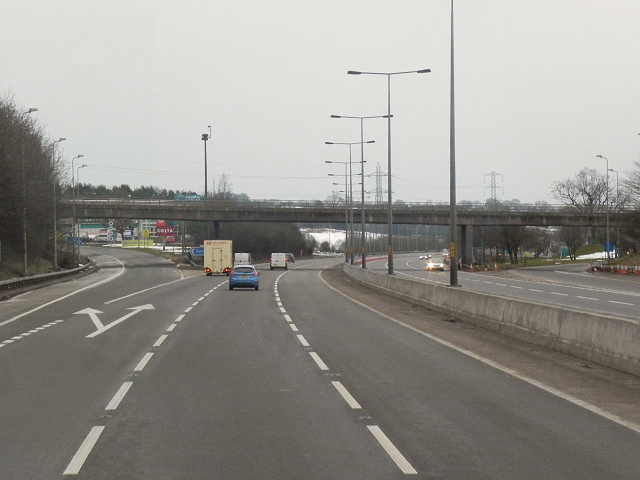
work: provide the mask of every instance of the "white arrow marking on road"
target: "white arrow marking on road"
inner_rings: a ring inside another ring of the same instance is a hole
[[[153,310],[155,309],[151,304],[143,305],[141,306],[128,308],[133,311],[127,314],[111,323],[107,325],[102,327],[103,328],[98,327],[98,330],[87,336],[86,338],[92,338],[120,323],[139,312],[143,310]]]
[[[100,330],[104,328],[103,324],[100,321],[97,316],[97,314],[102,313],[101,311],[90,308],[87,308],[73,314],[88,314],[98,330]]]

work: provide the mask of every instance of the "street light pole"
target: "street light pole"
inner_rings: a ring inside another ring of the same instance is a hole
[[[599,158],[605,159],[606,163],[606,243],[605,248],[607,259],[609,259],[609,172],[608,161],[607,157],[600,155],[595,156]]]
[[[364,181],[364,143],[374,143],[374,141],[365,142],[363,139],[363,123],[364,119],[381,118],[386,118],[386,115],[378,116],[347,116],[331,115],[331,118],[346,118],[359,119],[361,126],[361,142],[355,142],[361,144],[361,174],[362,178],[361,199],[361,244],[362,268],[366,268],[366,249],[365,226],[365,222]]]
[[[76,168],[76,179],[77,197],[79,201],[79,171],[82,167],[83,168],[88,166],[84,164]],[[76,264],[79,264],[79,242],[78,244],[77,253]],[[80,227],[78,223],[78,240],[80,237]]]
[[[204,199],[206,202],[207,198],[208,187],[207,162],[207,141],[209,140],[210,136],[211,135],[204,133],[206,134],[202,134],[202,139],[204,142]]]
[[[26,196],[26,170],[25,149],[25,145],[24,134],[22,137],[22,163],[23,197],[23,275],[27,277],[28,273],[27,232],[27,219]],[[38,111],[38,109],[36,108],[31,108],[25,113],[28,114]]]
[[[618,171],[613,169],[608,169],[608,171],[611,171],[616,173],[616,206],[619,213],[619,178]],[[616,243],[614,253],[614,257],[618,258],[617,257],[617,253],[619,244],[619,227],[617,227],[616,230]]]
[[[348,177],[347,166],[350,162],[325,161],[325,163],[335,163],[344,164],[345,168],[345,175],[344,173],[345,181],[345,262],[347,263],[349,262],[348,233],[348,229],[349,219],[348,215],[349,209],[348,197],[349,193],[348,186]],[[334,176],[333,174],[329,174],[330,176]]]
[[[77,239],[75,235],[76,227],[76,217],[75,208],[76,204],[75,189],[74,162],[76,158],[81,158],[85,155],[79,155],[72,158],[72,255],[74,262],[76,258],[76,245]]]
[[[388,274],[393,275],[393,243],[392,194],[391,160],[391,118],[390,99],[391,93],[390,80],[392,75],[398,75],[412,73],[428,73],[432,71],[429,68],[420,70],[397,72],[374,72],[352,71],[348,71],[347,74],[354,75],[361,75],[365,74],[370,75],[386,75],[388,82],[388,113],[386,117],[388,118],[388,244],[387,248],[388,258]]]
[[[363,163],[365,162],[362,156],[360,162],[362,166],[360,174],[362,178],[361,184],[362,186],[362,230],[361,249],[362,251],[365,245],[364,240],[364,219],[364,170]],[[361,130],[361,142],[325,142],[325,144],[348,145],[350,154],[350,169],[351,167],[351,146],[359,144],[361,145],[361,156],[363,153],[363,147],[364,143],[375,143],[374,140],[364,142],[362,139],[362,128]],[[351,264],[354,264],[353,239],[353,213],[351,208],[351,249],[352,259]],[[346,117],[334,115],[331,115],[331,118],[379,118],[377,117]],[[366,260],[365,253],[363,253],[363,268],[366,268]],[[353,185],[351,185],[351,203],[353,192]]]
[[[58,269],[57,250],[58,250],[57,245],[57,200],[56,185],[57,181],[56,174],[56,164],[55,151],[56,143],[58,143],[66,140],[67,139],[62,137],[55,141],[54,139],[52,149],[53,149],[52,160],[52,166],[53,188],[53,202],[54,224],[54,268]]]
[[[454,58],[454,0],[451,0],[450,37],[450,246],[449,250],[450,256],[450,286],[458,286],[458,262],[457,258],[462,258],[456,249],[457,239],[457,211],[456,188],[455,147],[455,96],[454,69],[455,65]]]

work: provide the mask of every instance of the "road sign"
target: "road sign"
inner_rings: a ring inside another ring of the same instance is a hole
[[[191,256],[204,256],[204,247],[193,247],[195,248],[191,248],[190,253]]]

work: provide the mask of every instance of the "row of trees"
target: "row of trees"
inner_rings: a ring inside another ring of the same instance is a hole
[[[26,244],[30,259],[51,256],[51,250],[47,248],[53,232],[53,213],[54,205],[53,178],[60,178],[64,161],[54,153],[53,142],[37,124],[29,109],[17,105],[12,95],[5,94],[0,97],[0,237],[3,261],[18,261],[22,258],[25,240],[23,234],[26,226]]]

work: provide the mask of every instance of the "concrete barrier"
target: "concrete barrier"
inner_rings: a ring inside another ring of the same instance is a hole
[[[457,319],[528,342],[565,353],[621,371],[640,376],[640,322],[631,319],[609,316],[469,291],[462,288],[436,285],[379,273],[345,264],[342,269],[354,280],[395,297],[419,304]]]

